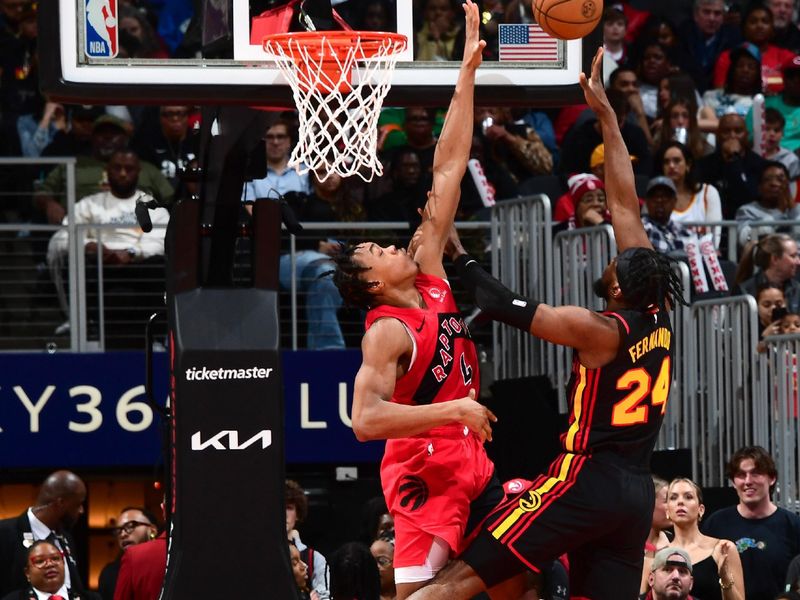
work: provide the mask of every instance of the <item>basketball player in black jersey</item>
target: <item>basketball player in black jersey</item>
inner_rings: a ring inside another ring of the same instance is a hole
[[[492,512],[468,550],[411,599],[468,599],[527,568],[537,571],[541,565],[567,552],[570,559],[570,597],[597,600],[632,600],[638,597],[644,546],[651,520],[654,491],[649,473],[649,460],[665,412],[672,376],[674,338],[667,309],[673,302],[682,302],[681,285],[668,258],[654,251],[642,225],[630,157],[602,85],[601,68],[603,52],[600,48],[593,62],[591,78],[580,75],[585,98],[601,124],[606,153],[606,191],[619,253],[594,287],[607,301],[607,310],[599,314],[577,306],[553,307],[511,292],[464,254],[455,261],[465,285],[472,291],[479,307],[489,316],[546,340],[574,348],[573,371],[569,386],[570,427],[561,436],[562,451],[546,472],[535,479],[518,494],[503,501]]]

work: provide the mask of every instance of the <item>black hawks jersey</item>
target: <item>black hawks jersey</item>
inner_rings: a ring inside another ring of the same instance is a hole
[[[569,427],[561,437],[562,446],[568,453],[591,454],[609,451],[625,463],[649,468],[650,457],[665,413],[672,377],[672,362],[674,342],[669,316],[665,311],[620,310],[602,313],[617,320],[621,338],[618,354],[611,362],[600,368],[590,369],[580,364],[576,351],[573,357],[572,374],[567,388],[569,405]]]

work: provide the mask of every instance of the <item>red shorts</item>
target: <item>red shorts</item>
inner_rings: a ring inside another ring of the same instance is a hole
[[[423,565],[435,536],[443,539],[454,553],[460,551],[470,510],[470,503],[479,496],[493,475],[494,467],[479,438],[460,424],[435,428],[417,437],[388,440],[381,468],[382,485],[387,505],[395,523],[395,545],[394,564],[395,568]]]

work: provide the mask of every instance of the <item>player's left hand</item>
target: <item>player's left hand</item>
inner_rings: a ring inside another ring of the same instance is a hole
[[[459,416],[458,421],[469,428],[473,432],[479,435],[482,441],[492,441],[492,432],[491,423],[497,421],[497,418],[491,410],[479,403],[475,401],[476,393],[474,389],[471,389],[468,397],[463,398],[453,401],[458,403]]]
[[[586,101],[592,110],[599,116],[603,113],[614,113],[607,98],[603,84],[602,73],[603,54],[604,50],[600,46],[595,56],[592,63],[591,77],[587,79],[585,73],[580,73],[579,78],[579,82],[583,90]]]

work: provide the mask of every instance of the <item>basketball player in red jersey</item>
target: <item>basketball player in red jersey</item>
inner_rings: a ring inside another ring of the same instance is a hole
[[[363,362],[355,380],[352,422],[358,440],[388,439],[381,469],[382,489],[395,523],[396,541],[394,560],[398,599],[404,599],[436,574],[454,552],[459,551],[470,517],[484,516],[504,495],[482,444],[491,437],[491,421],[496,420],[492,412],[473,400],[480,386],[477,353],[445,277],[442,257],[460,197],[460,183],[466,169],[472,137],[474,79],[485,43],[479,39],[479,9],[471,0],[464,5],[466,20],[464,56],[455,90],[434,155],[432,184],[412,258],[406,250],[365,242],[347,249],[333,259],[338,263],[333,278],[344,300],[350,305],[367,309],[366,332],[362,341]]]
[[[586,100],[600,121],[606,152],[606,192],[620,254],[610,264],[594,288],[607,300],[607,310],[599,314],[577,306],[552,307],[512,293],[466,255],[458,256],[457,267],[465,285],[474,293],[478,306],[491,317],[549,341],[574,348],[573,371],[569,386],[570,417],[568,430],[561,435],[562,451],[545,473],[536,478],[518,494],[498,504],[464,553],[427,586],[412,596],[414,600],[430,599],[465,600],[528,568],[536,570],[557,556],[569,553],[571,597],[598,600],[628,600],[637,598],[643,558],[642,549],[650,527],[654,491],[649,472],[649,461],[664,414],[672,376],[673,334],[667,309],[671,302],[682,301],[681,285],[668,258],[654,251],[642,226],[630,158],[602,85],[601,68],[603,52],[601,48],[593,61],[591,80],[580,74]]]

